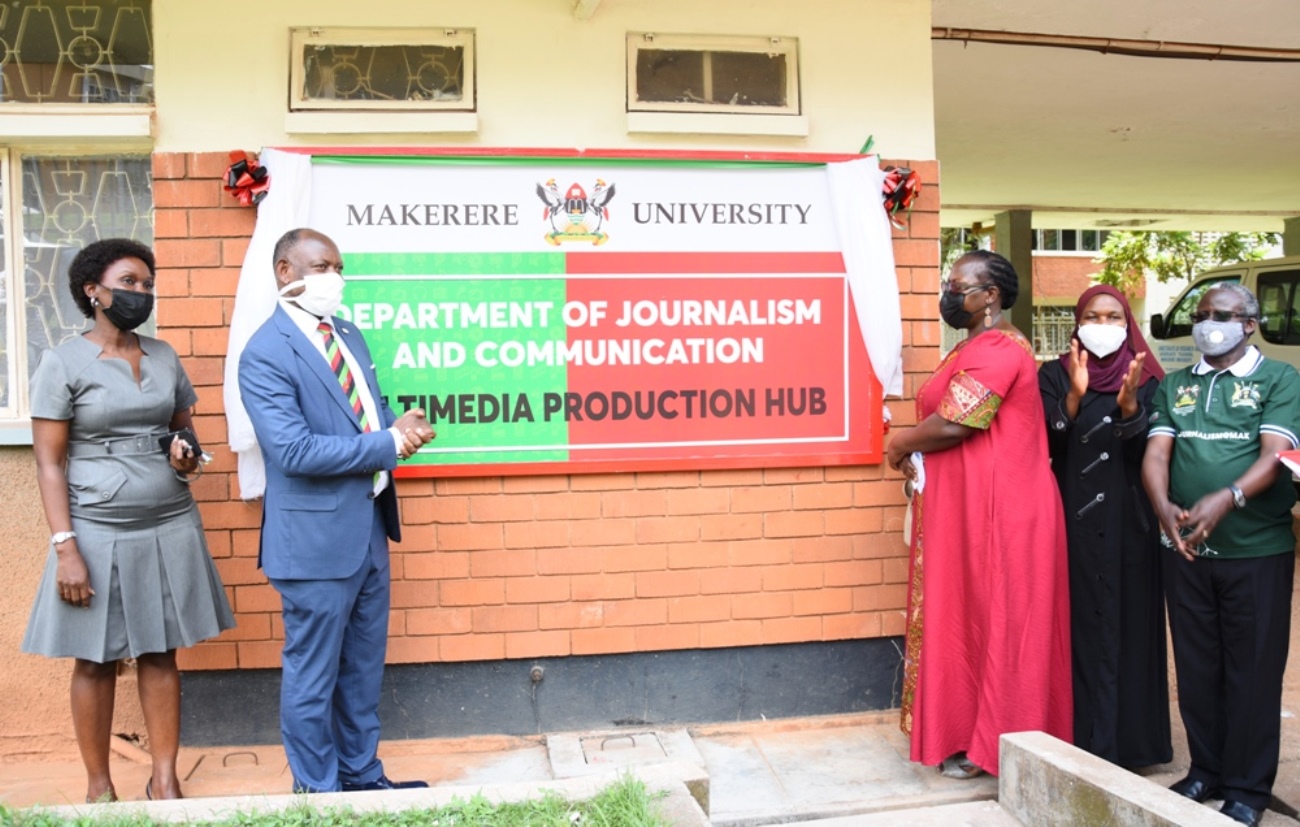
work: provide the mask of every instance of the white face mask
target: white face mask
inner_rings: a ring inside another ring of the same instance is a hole
[[[341,303],[346,282],[339,273],[331,270],[320,273],[310,273],[305,278],[286,285],[279,291],[279,295],[287,301],[294,302],[305,311],[315,316],[323,318],[334,315]],[[295,296],[287,297],[283,294],[299,286],[304,286],[303,292]]]
[[[1082,345],[1092,354],[1100,358],[1104,358],[1115,352],[1125,343],[1127,336],[1127,326],[1093,323],[1079,325],[1078,332],[1078,337]]]

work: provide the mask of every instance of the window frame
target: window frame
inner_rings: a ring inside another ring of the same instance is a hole
[[[629,32],[626,37],[627,51],[626,109],[627,113],[676,113],[795,117],[802,116],[798,38],[783,35],[763,36],[740,36],[661,34],[653,32]],[[778,53],[786,56],[786,106],[771,106],[661,101],[640,101],[637,97],[637,55],[642,48],[672,51],[698,51],[704,53],[707,68],[711,52],[727,51],[766,54]]]
[[[477,113],[475,43],[477,30],[470,28],[410,27],[339,27],[305,26],[290,28],[290,71],[288,95],[288,114],[295,115],[331,113],[335,114],[365,112],[408,113]],[[463,87],[460,101],[399,100],[395,101],[310,99],[304,97],[305,66],[302,57],[304,48],[311,44],[349,46],[431,46],[458,47],[463,49]]]
[[[0,145],[0,223],[0,253],[3,270],[0,274],[0,290],[4,290],[5,342],[5,380],[8,384],[5,404],[0,406],[0,429],[23,423],[30,425],[29,408],[27,404],[27,382],[19,382],[17,377],[26,375],[28,370],[26,357],[19,358],[19,342],[23,343],[22,352],[26,350],[25,284],[22,275],[14,276],[17,256],[15,239],[23,238],[24,229],[21,210],[14,210],[12,204],[21,203],[20,177],[15,178],[11,161],[18,152],[16,148]]]
[[[1031,247],[1033,255],[1086,257],[1097,258],[1111,230],[1102,228],[1060,227],[1046,227],[1032,230]],[[1097,249],[1086,249],[1084,243],[1085,233],[1093,233]],[[1064,247],[1069,233],[1074,246],[1070,248]],[[1047,248],[1046,244],[1050,237],[1055,245]]]
[[[35,144],[0,142],[0,221],[4,221],[0,233],[0,262],[4,268],[0,278],[5,295],[5,359],[7,363],[8,400],[6,405],[0,405],[0,445],[30,445],[32,440],[28,379],[33,368],[28,359],[28,336],[26,266],[23,250],[26,240],[26,224],[22,208],[22,164],[25,159],[98,159],[114,157],[137,157],[148,162],[154,151],[152,145],[139,142],[96,144],[90,141],[71,144]],[[155,207],[151,197],[149,207],[151,213]],[[156,237],[148,243],[152,247],[157,241]]]
[[[1256,293],[1261,306],[1261,317],[1258,322],[1261,339],[1270,344],[1282,346],[1293,346],[1300,345],[1300,332],[1293,329],[1297,321],[1300,321],[1300,306],[1296,305],[1300,297],[1300,269],[1281,269],[1260,273],[1257,278]],[[1268,332],[1265,325],[1269,315],[1264,311],[1264,293],[1266,289],[1275,287],[1283,290],[1286,298],[1281,311],[1281,322],[1280,335]]]
[[[33,368],[28,355],[28,303],[25,218],[23,196],[25,159],[69,159],[138,156],[148,162],[154,150],[157,75],[149,76],[150,99],[146,101],[110,101],[60,100],[38,101],[7,100],[0,105],[0,205],[0,218],[3,222],[0,248],[0,286],[5,298],[2,310],[4,323],[5,401],[0,407],[0,445],[28,445],[32,443],[28,376]],[[154,40],[155,9],[152,0],[131,0],[122,7],[143,9],[149,55],[147,64],[121,64],[157,67]],[[148,209],[154,209],[151,196]]]
[[[112,54],[87,33],[91,29],[99,29],[99,13],[107,10],[105,6],[93,6],[95,24],[88,27],[77,25],[69,18],[68,31],[55,31],[56,40],[61,34],[68,41],[58,43],[61,53],[70,44],[83,38],[88,38],[100,45],[102,50],[97,62],[89,67],[73,63],[68,70],[73,77],[82,75],[106,62],[111,65],[147,67],[151,74],[156,68],[156,53],[154,49],[154,13],[153,0],[129,0],[115,10],[120,14],[128,10],[141,10],[147,41],[149,63],[116,63]],[[9,115],[31,115],[48,112],[54,108],[81,113],[102,109],[149,113],[153,113],[156,103],[156,76],[149,77],[150,100],[120,101],[55,100],[41,101],[5,99],[0,101],[0,107]],[[14,0],[12,12],[19,17],[19,35],[26,24],[26,11],[43,6],[40,0]],[[120,16],[111,21],[110,44],[115,36],[121,20]],[[64,130],[57,134],[71,136],[79,134],[74,130]],[[3,135],[13,137],[15,133],[0,130]],[[18,132],[19,137],[29,137],[27,133]],[[58,19],[56,14],[49,18],[51,22]],[[56,74],[62,71],[62,67],[57,64]],[[60,9],[45,7],[49,10],[56,12]]]

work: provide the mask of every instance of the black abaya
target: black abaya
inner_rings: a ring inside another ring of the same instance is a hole
[[[1088,392],[1081,402],[1076,421],[1070,421],[1063,410],[1070,380],[1058,360],[1043,365],[1039,375],[1053,468],[1062,496],[1068,535],[1074,701],[1075,743],[1079,747],[1121,766],[1138,767],[1168,762],[1172,757],[1159,528],[1141,481],[1141,468],[1152,398],[1159,383],[1151,378],[1139,390],[1139,411],[1130,419],[1122,421],[1115,393]]]

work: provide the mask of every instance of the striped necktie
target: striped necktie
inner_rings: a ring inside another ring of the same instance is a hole
[[[331,327],[327,322],[322,321],[317,328],[323,339],[327,359],[342,389],[358,420],[363,432],[369,432],[371,427],[360,398],[359,391]]]

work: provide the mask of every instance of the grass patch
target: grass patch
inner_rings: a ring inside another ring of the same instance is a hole
[[[657,800],[665,794],[651,794],[640,779],[628,774],[590,799],[571,801],[547,789],[541,798],[522,802],[491,803],[479,793],[467,801],[455,800],[445,807],[381,812],[358,812],[346,807],[317,808],[306,797],[289,808],[274,812],[237,813],[219,820],[192,822],[197,827],[671,827],[659,812]],[[175,823],[158,821],[126,806],[119,815],[111,809],[102,815],[65,817],[41,808],[14,809],[0,803],[0,825],[16,827],[154,827]]]

